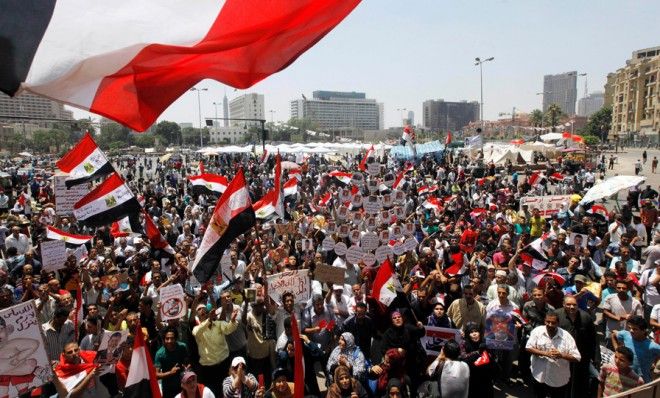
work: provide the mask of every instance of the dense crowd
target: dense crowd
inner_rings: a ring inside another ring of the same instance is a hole
[[[426,156],[409,163],[381,155],[368,161],[386,166],[378,175],[365,174],[365,183],[357,185],[331,177],[330,170],[357,172],[361,157],[345,156],[333,161],[314,155],[300,162],[298,192],[284,198],[285,219],[258,220],[256,227],[236,239],[222,256],[231,272],[200,284],[191,269],[217,199],[212,195],[193,195],[187,177],[198,173],[199,157],[189,153],[161,162],[158,157],[124,156],[112,160],[118,172],[123,175],[175,254],[154,248],[144,236],[115,230],[110,224],[92,229],[80,225],[72,216],[56,214],[51,160],[34,158],[21,168],[29,171],[19,175],[16,165],[4,164],[9,176],[0,197],[0,247],[4,259],[0,264],[0,309],[35,299],[48,356],[55,367],[90,362],[111,364],[110,373],[91,372],[73,391],[63,387],[57,377],[42,389],[43,396],[119,396],[126,384],[135,334],[143,332],[164,397],[293,397],[295,368],[304,367],[305,394],[314,397],[489,397],[522,382],[538,397],[603,397],[649,382],[660,374],[660,235],[657,206],[658,192],[648,185],[632,188],[620,207],[606,202],[607,212],[593,211],[592,204],[579,204],[585,191],[605,178],[604,156],[600,172],[570,165],[561,159],[537,159],[542,175],[507,164],[503,169],[455,151],[442,156]],[[354,263],[322,245],[328,236],[349,246],[359,245],[359,237],[374,231],[383,245],[392,247],[412,237],[416,247],[390,257],[401,286],[389,306],[374,298],[373,288],[380,262],[360,260]],[[253,203],[273,187],[274,156],[264,160],[243,153],[203,159],[205,171],[231,178],[242,165]],[[68,233],[94,235],[83,251],[71,249],[66,265],[55,271],[42,270],[40,247],[49,225]],[[292,290],[274,299],[267,291],[267,275],[308,268],[312,295],[303,301]],[[163,287],[181,284],[189,311],[181,318],[163,321],[159,293]],[[564,194],[570,198],[552,215],[543,215],[542,209],[520,205],[521,196]],[[422,342],[428,326],[458,330],[457,337],[444,340],[433,355]],[[344,284],[314,280],[314,270],[323,264],[344,269]],[[369,195],[381,197],[382,210],[369,215],[359,203]],[[401,201],[382,200],[396,191],[382,181],[403,174],[396,190],[404,193]],[[110,341],[99,351],[104,333],[128,331],[125,342]],[[76,292],[81,288],[84,319],[75,324]],[[20,384],[20,378],[0,377],[0,398],[9,383]],[[507,314],[512,330],[495,322],[491,314]],[[295,362],[295,339],[302,341],[304,362]],[[356,239],[339,231],[338,224],[360,232]],[[490,344],[506,333],[510,347]],[[283,222],[295,225],[293,229],[277,229]],[[299,337],[292,332],[292,319],[299,332]]]

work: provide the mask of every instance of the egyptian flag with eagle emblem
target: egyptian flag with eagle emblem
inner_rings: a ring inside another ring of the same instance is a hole
[[[84,244],[89,242],[95,237],[91,235],[81,235],[71,234],[67,232],[63,231],[52,226],[47,226],[47,234],[45,238],[55,240],[60,240],[65,242],[67,246],[72,246],[76,247]]]
[[[221,259],[225,251],[233,240],[253,227],[256,223],[255,213],[252,204],[242,168],[241,168],[219,199],[216,205],[192,266],[192,272],[200,283],[204,283],[212,277],[218,268]]]
[[[113,167],[102,150],[96,144],[89,132],[86,132],[80,141],[65,155],[60,160],[56,162],[56,166],[62,171],[68,173],[69,177],[64,181],[68,189],[72,186],[85,183],[106,176],[114,171]]]
[[[209,173],[202,174],[188,177],[188,178],[192,185],[192,193],[197,196],[202,194],[211,195],[213,194],[218,195],[222,194],[226,190],[228,183],[227,178],[223,176]]]
[[[94,188],[91,192],[75,203],[73,213],[77,220],[84,225],[91,227],[96,227],[109,224],[126,216],[139,220],[139,214],[141,207],[137,199],[121,177],[117,173],[113,173],[110,177]],[[132,221],[131,225],[139,225],[139,221],[137,222]]]
[[[393,266],[388,257],[380,266],[374,280],[372,290],[372,297],[384,305],[389,306],[397,296],[397,291],[402,290],[401,285],[398,279]]]

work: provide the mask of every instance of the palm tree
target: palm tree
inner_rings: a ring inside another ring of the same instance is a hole
[[[564,115],[561,108],[558,104],[554,103],[548,107],[545,115],[546,119],[552,127],[552,131],[554,131],[556,125],[559,121]]]
[[[534,127],[539,127],[543,125],[543,112],[539,109],[534,109],[530,114],[530,124]]]

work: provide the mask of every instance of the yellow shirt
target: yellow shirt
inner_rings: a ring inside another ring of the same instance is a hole
[[[200,357],[200,364],[203,366],[210,366],[218,364],[229,356],[229,349],[224,336],[230,334],[236,330],[238,326],[238,321],[229,322],[221,321],[214,321],[210,329],[208,319],[194,327],[192,333],[196,340]]]
[[[530,233],[531,237],[537,238],[541,236],[542,235],[543,227],[545,223],[545,219],[541,216],[536,217],[532,216],[530,219]]]

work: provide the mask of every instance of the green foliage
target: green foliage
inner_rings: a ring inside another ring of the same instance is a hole
[[[541,127],[543,124],[543,120],[544,116],[542,110],[538,109],[534,109],[530,114],[529,118],[530,122],[530,124],[534,127]]]
[[[47,130],[37,130],[33,133],[31,141],[29,144],[35,151],[42,152],[50,152],[52,147],[57,152],[59,152],[61,147],[65,146],[69,142],[70,132],[59,129],[51,129]]]
[[[596,145],[600,143],[600,139],[598,136],[590,135],[586,135],[584,136],[583,137],[584,143],[588,145]]]
[[[612,111],[611,107],[603,107],[598,111],[590,116],[586,125],[580,132],[585,135],[589,135],[593,136],[600,137],[604,140],[607,140],[607,135],[611,127]]]
[[[121,147],[127,147],[131,145],[131,137],[129,128],[114,122],[110,122],[108,123],[102,123],[100,135],[97,138],[97,143],[103,148],[108,148],[112,145],[117,145],[117,143],[121,143]]]
[[[553,131],[555,130],[555,127],[563,116],[565,116],[561,109],[559,105],[553,102],[548,108],[545,114],[545,120],[548,126],[551,126]]]
[[[155,128],[154,133],[159,136],[160,140],[164,145],[171,144],[179,144],[181,137],[182,132],[181,128],[177,123],[169,121],[162,121],[157,124]]]
[[[132,140],[134,144],[135,145],[142,148],[146,148],[153,147],[155,143],[155,139],[156,137],[152,134],[143,133],[141,134],[135,134],[132,136]]]

